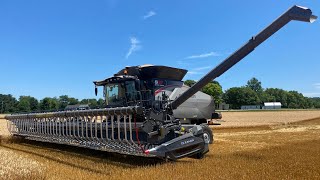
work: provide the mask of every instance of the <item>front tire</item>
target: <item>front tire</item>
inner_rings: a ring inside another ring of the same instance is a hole
[[[204,140],[206,144],[212,144],[214,140],[213,133],[212,129],[207,125],[206,124],[202,124],[201,126],[203,130],[203,134]]]

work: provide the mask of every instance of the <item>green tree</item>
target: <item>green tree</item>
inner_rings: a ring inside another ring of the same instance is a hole
[[[69,105],[74,105],[79,104],[79,100],[75,98],[71,97],[67,100],[69,101]]]
[[[18,108],[19,112],[35,112],[39,110],[39,103],[37,99],[33,97],[29,96],[20,96],[18,104]]]
[[[28,100],[30,104],[30,110],[33,112],[35,112],[39,110],[39,101],[35,98],[30,96],[26,96],[28,97]]]
[[[299,109],[297,108],[301,109],[300,108],[304,109],[312,107],[312,103],[305,97],[300,93],[296,91],[289,91],[287,92],[288,94],[287,102],[288,104],[288,108]]]
[[[240,109],[242,105],[256,105],[260,104],[260,100],[256,92],[250,88],[246,87],[234,87],[229,89],[224,93],[223,98],[223,100],[230,105],[232,109]]]
[[[259,97],[261,101],[261,103],[266,102],[275,102],[276,100],[276,99],[273,95],[269,94],[264,91],[260,94],[260,96]]]
[[[88,104],[91,109],[95,109],[99,107],[98,104],[97,100],[95,99],[84,99],[80,101],[80,104]]]
[[[66,95],[63,95],[59,96],[59,101],[58,99],[59,103],[59,109],[61,110],[65,109],[65,108],[69,103],[69,97]]]
[[[30,112],[31,110],[31,106],[29,100],[30,95],[29,97],[27,96],[20,96],[18,104],[18,111],[21,112]]]
[[[47,97],[43,99],[40,101],[40,110],[42,111],[46,111],[50,110],[50,102],[51,104],[50,100],[51,101],[49,97]]]
[[[222,95],[223,93],[222,88],[219,83],[216,83],[212,82],[208,84],[202,89],[202,93],[203,92],[213,97],[215,101],[216,104],[220,103],[222,99]]]
[[[40,110],[45,111],[55,111],[59,109],[59,102],[57,98],[51,98],[47,97],[43,99],[40,102]]]
[[[196,82],[197,81],[191,80],[188,80],[184,81],[184,84],[190,87],[194,85]]]
[[[216,104],[220,103],[222,100],[222,95],[223,93],[222,88],[219,82],[215,81],[209,82],[206,86],[201,89],[201,91],[213,97],[215,101]],[[187,80],[183,82],[185,83],[184,84],[190,87],[194,85],[197,82],[193,80]]]
[[[55,98],[51,98],[50,109],[51,111],[55,111],[59,110],[59,103],[58,98],[54,97]]]
[[[105,100],[101,98],[100,97],[98,101],[97,101],[99,108],[104,108],[105,106]]]
[[[222,88],[222,87],[218,81],[214,80],[210,83],[216,84]]]
[[[68,105],[74,105],[79,104],[79,100],[75,98],[71,97],[70,97],[67,95],[61,95],[60,97],[59,95],[58,101],[59,105],[59,109],[61,110],[66,109],[64,108]]]
[[[308,98],[311,103],[313,108],[320,108],[320,97],[311,97],[313,98]]]
[[[284,108],[288,108],[288,92],[284,90],[277,88],[268,88],[263,92],[268,96],[273,97],[273,102],[281,102],[281,103]]]
[[[274,97],[272,99],[272,101],[281,102],[282,106],[285,108],[289,108],[296,109],[300,108],[303,109],[315,107],[311,100],[303,96],[304,95],[296,91],[287,91],[277,88],[267,88],[264,93],[268,96],[270,97]]]
[[[262,84],[261,86],[262,83],[256,78],[254,77],[252,78],[248,81],[247,82],[246,88],[247,87],[251,89],[257,93],[258,95],[262,95],[261,94],[263,91]]]
[[[17,112],[18,108],[17,110],[18,101],[10,94],[6,95],[4,94],[0,94],[0,102],[1,108],[0,106],[1,113],[12,113]]]

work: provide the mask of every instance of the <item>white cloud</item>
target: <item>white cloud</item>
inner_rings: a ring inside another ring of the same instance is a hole
[[[211,66],[203,66],[205,67],[200,67],[192,69],[193,70],[188,71],[188,74],[193,75],[200,75],[206,73],[202,70],[211,69]]]
[[[142,46],[139,44],[141,44],[139,40],[135,37],[131,37],[130,40],[131,45],[129,50],[126,55],[127,60],[131,54],[136,51],[140,50]]]
[[[185,59],[189,59],[204,58],[214,56],[221,56],[219,53],[215,52],[208,52],[210,53],[206,53],[197,55],[192,55],[185,58]]]
[[[206,66],[202,67],[195,68],[192,70],[199,71],[206,70],[207,69],[211,69],[211,66]]]
[[[150,11],[145,15],[143,17],[144,21],[145,20],[151,17],[156,15],[156,12],[152,11]]]
[[[313,85],[316,89],[320,89],[320,83],[314,83]]]
[[[194,71],[188,71],[189,72],[186,74],[195,75],[204,74],[202,72]]]

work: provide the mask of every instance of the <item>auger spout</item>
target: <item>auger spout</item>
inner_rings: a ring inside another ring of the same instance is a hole
[[[263,30],[255,36],[254,36],[244,45],[239,49],[232,54],[227,58],[220,64],[213,69],[208,73],[189,89],[171,103],[171,109],[175,109],[196,93],[196,92],[200,90],[207,84],[224,73],[249,54],[258,46],[267,39],[291,21],[294,20],[313,23],[317,18],[317,16],[313,15],[311,9],[304,7],[296,5],[292,7],[282,15]]]

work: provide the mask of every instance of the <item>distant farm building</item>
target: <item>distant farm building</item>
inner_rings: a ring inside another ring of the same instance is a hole
[[[241,110],[256,110],[261,109],[261,106],[259,105],[243,105],[242,107],[241,105]]]
[[[264,103],[262,104],[264,105],[245,105],[241,106],[241,110],[252,110],[267,109],[267,110],[270,109],[281,109],[282,105],[281,102],[266,102]]]
[[[225,103],[220,103],[216,105],[216,110],[229,110],[230,109],[230,105]]]
[[[280,103],[282,102],[265,102],[263,108],[264,109],[281,109],[282,104]]]
[[[79,104],[75,105],[67,105],[65,109],[65,111],[69,111],[82,110],[86,110],[90,109],[89,105],[87,104]]]

